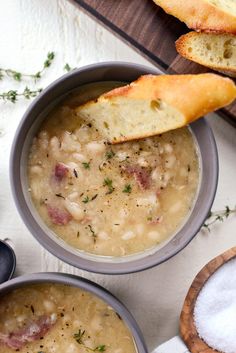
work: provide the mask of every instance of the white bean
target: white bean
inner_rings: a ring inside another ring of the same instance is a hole
[[[61,149],[65,151],[66,152],[78,152],[81,150],[81,146],[79,142],[78,143],[76,136],[73,134],[68,133],[70,132],[64,132],[61,143]]]
[[[82,126],[78,129],[75,130],[75,134],[78,139],[81,143],[85,143],[89,141],[89,127],[85,125]]]
[[[30,169],[31,173],[38,175],[40,175],[41,174],[43,170],[41,166],[35,165],[34,167],[33,165]]]
[[[54,323],[56,322],[57,318],[57,314],[56,313],[52,313],[50,317],[51,318],[51,322]]]
[[[77,319],[78,320],[74,320],[72,323],[73,328],[77,328],[81,326],[82,326],[82,322],[81,321]]]
[[[102,327],[101,318],[97,316],[96,316],[90,321],[90,325],[91,327],[94,331],[98,331],[102,330]]]
[[[173,148],[171,144],[167,143],[165,144],[164,145],[164,149],[166,153],[172,153],[173,152]]]
[[[79,165],[74,162],[68,162],[67,165],[69,168],[73,170],[74,169],[78,169],[79,167],[77,166]]]
[[[48,300],[44,300],[43,303],[43,305],[47,312],[53,312],[51,311],[55,310],[55,304],[51,301]]]
[[[159,232],[155,231],[151,231],[148,233],[148,237],[153,240],[159,241],[160,240],[160,236]]]
[[[78,353],[78,343],[77,345],[74,343],[70,343],[66,348],[65,353]]]
[[[166,167],[169,169],[173,167],[176,161],[176,157],[174,155],[170,155],[169,157],[168,155],[167,161],[169,162],[166,163]]]
[[[182,205],[180,200],[179,202],[178,200],[178,202],[174,204],[169,208],[169,212],[171,213],[175,213],[179,211],[180,210]]]
[[[124,151],[119,151],[116,153],[116,157],[117,157],[119,161],[125,161],[127,159],[128,155],[128,153]]]
[[[137,224],[136,227],[136,232],[140,235],[142,235],[143,234],[145,229],[144,224],[140,223],[141,224]]]
[[[105,152],[105,148],[106,148],[103,142],[102,143],[100,142],[93,141],[89,143],[86,146],[87,151],[91,154],[93,154],[97,155],[101,154]]]
[[[157,203],[157,196],[154,194],[152,194],[145,197],[141,198],[139,198],[137,200],[137,204],[141,206],[143,206],[156,205]]]
[[[83,154],[79,153],[74,153],[73,152],[72,157],[80,162],[85,162],[87,159]]]
[[[76,191],[68,195],[68,199],[71,201],[72,201],[76,200],[79,196],[79,193]]]
[[[17,322],[21,323],[21,322],[25,321],[27,317],[25,316],[27,315],[21,315],[17,317]]]
[[[151,175],[151,179],[156,182],[160,180],[160,173],[158,168],[156,168],[152,171]]]
[[[132,231],[128,231],[124,233],[121,238],[124,240],[128,240],[132,239],[136,237],[136,234]]]
[[[98,237],[99,238],[103,240],[107,240],[110,239],[109,235],[104,231],[100,231],[100,233],[99,231],[97,235]]]
[[[139,157],[137,163],[138,161],[138,164],[142,167],[147,167],[149,164],[145,158],[143,157]]]
[[[72,217],[78,221],[80,221],[84,218],[84,214],[83,210],[78,203],[69,201],[67,198],[65,201],[65,206],[67,210],[72,216]]]
[[[50,143],[50,152],[54,155],[52,156],[57,157],[61,154],[59,152],[60,150],[60,143],[59,139],[55,136],[51,138]]]

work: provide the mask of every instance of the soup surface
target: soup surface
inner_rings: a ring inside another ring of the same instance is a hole
[[[37,210],[47,226],[66,242],[75,248],[94,254],[110,256],[124,256],[144,251],[158,245],[174,234],[183,223],[192,208],[198,187],[199,177],[199,163],[194,140],[189,129],[184,128],[153,137],[112,146],[108,144],[88,121],[83,121],[75,112],[74,108],[83,102],[95,97],[118,84],[104,83],[83,86],[77,93],[61,102],[49,115],[41,127],[38,135],[34,138],[29,157],[28,170],[30,190],[32,198]]]
[[[88,292],[75,287],[57,284],[45,283],[23,287],[15,290],[0,299],[0,353],[11,353],[17,351],[24,353],[86,353],[90,352],[135,353],[136,349],[131,333],[119,315],[113,309],[100,299]]]

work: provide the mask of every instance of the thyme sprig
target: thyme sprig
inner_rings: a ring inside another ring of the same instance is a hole
[[[113,181],[111,179],[107,178],[105,178],[103,184],[103,186],[107,186],[108,188],[108,192],[105,194],[111,194],[114,190],[115,188],[113,186]]]
[[[63,69],[68,72],[72,70],[69,64],[67,63],[66,63]]]
[[[90,169],[90,162],[82,162],[83,167],[86,169]]]
[[[207,229],[210,232],[213,225],[218,222],[222,222],[227,219],[230,215],[235,214],[236,214],[236,205],[235,207],[231,209],[229,206],[225,206],[225,209],[220,211],[210,212],[210,213],[206,221],[203,226],[203,228]]]
[[[91,197],[87,196],[82,200],[83,203],[87,203],[96,199],[98,195],[99,194],[96,194],[90,198]]]
[[[126,184],[123,189],[122,192],[125,193],[130,194],[132,190],[132,188],[130,184]]]
[[[0,68],[0,80],[2,80],[4,76],[7,76],[12,78],[16,81],[22,81],[23,77],[25,80],[25,78],[32,79],[36,81],[42,77],[42,75],[47,68],[50,67],[55,56],[55,53],[53,52],[49,52],[45,61],[44,61],[42,69],[33,74],[23,73],[12,69],[8,69]]]
[[[106,152],[106,158],[107,160],[112,159],[115,155],[114,151],[112,150],[110,150]]]
[[[82,330],[80,328],[77,334],[76,332],[73,336],[73,337],[76,341],[78,344],[82,345],[88,350],[92,352],[104,352],[106,350],[106,346],[104,345],[100,345],[94,348],[91,348],[85,345],[83,339],[84,339],[85,331],[86,330]]]
[[[29,89],[26,85],[24,91],[12,90],[8,90],[10,91],[0,93],[0,99],[2,99],[4,101],[9,101],[12,103],[16,103],[19,97],[23,97],[26,99],[34,98],[35,97],[41,92],[42,92],[42,88],[34,90]]]

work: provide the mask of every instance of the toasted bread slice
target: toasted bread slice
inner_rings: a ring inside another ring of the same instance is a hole
[[[126,86],[120,87],[102,95],[96,101],[90,101],[76,109],[77,114],[83,118],[91,122],[102,133],[105,138],[113,144],[130,140],[143,138],[155,135],[184,126],[204,115],[231,103],[236,97],[236,87],[232,80],[220,76],[215,74],[200,74],[198,75],[148,75],[142,76],[137,80]]]
[[[176,17],[187,25],[188,27],[197,31],[214,32],[219,32],[221,33],[226,32],[236,34],[236,0],[153,0],[156,4],[163,8],[165,12],[172,15]]]
[[[236,35],[226,34],[208,34],[204,33],[190,32],[185,35],[181,36],[176,42],[176,48],[179,54],[188,59],[210,68],[217,71],[223,72],[231,76],[236,77]]]

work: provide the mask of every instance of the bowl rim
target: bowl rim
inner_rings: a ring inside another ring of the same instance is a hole
[[[110,292],[108,290],[94,282],[85,278],[79,276],[66,273],[56,272],[42,272],[38,273],[27,274],[23,275],[10,280],[0,285],[0,297],[17,288],[23,287],[27,285],[45,283],[53,283],[69,285],[75,287],[80,288],[91,293],[99,298],[109,305],[119,314],[130,331],[134,340],[137,349],[137,353],[148,353],[145,341],[142,333],[135,319],[125,305]]]
[[[165,250],[175,237],[160,249],[144,257],[130,261],[114,262],[96,261],[84,258],[67,250],[51,239],[42,229],[33,217],[31,212],[26,204],[21,185],[20,166],[20,159],[24,144],[21,140],[21,136],[32,113],[38,106],[43,98],[50,96],[51,93],[64,83],[82,74],[89,73],[94,70],[98,71],[107,69],[118,70],[124,69],[129,70],[135,70],[140,73],[136,76],[143,74],[159,74],[159,70],[141,65],[132,63],[112,61],[88,65],[72,71],[64,75],[53,82],[46,88],[40,94],[30,105],[23,116],[21,121],[17,128],[12,145],[10,157],[10,182],[14,200],[19,213],[25,224],[33,236],[38,240],[40,244],[55,256],[67,263],[76,267],[90,272],[108,274],[124,274],[142,271],[162,263],[172,257],[185,248],[201,228],[207,217],[213,203],[217,187],[219,170],[217,149],[214,137],[210,127],[203,118],[191,124],[191,126],[197,127],[207,135],[207,143],[209,155],[208,161],[203,161],[207,166],[209,174],[207,183],[208,195],[204,195],[204,203],[201,204],[200,212],[198,212],[198,219],[192,227],[190,233],[183,242],[178,242],[174,243],[174,250],[169,253]],[[184,226],[179,229],[176,235],[183,231]],[[158,259],[157,253],[161,254]]]

